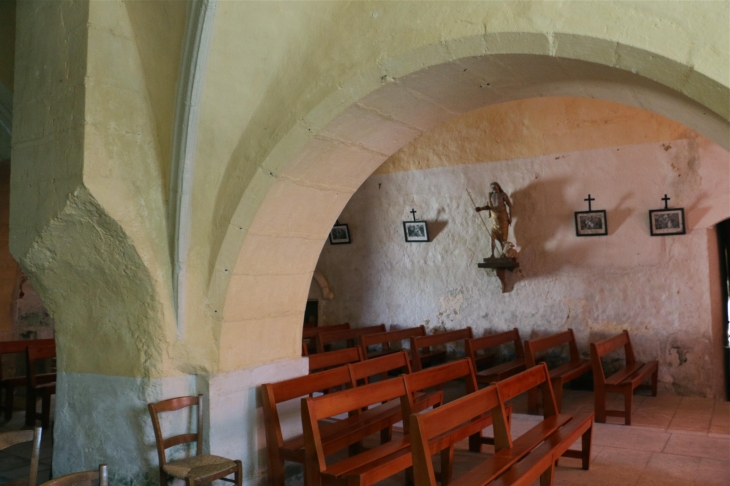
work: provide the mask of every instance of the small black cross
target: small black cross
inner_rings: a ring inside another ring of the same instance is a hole
[[[584,201],[587,201],[589,206],[589,211],[592,211],[591,203],[596,199],[594,197],[593,199],[589,193],[588,198],[584,199]]]
[[[662,199],[665,203],[665,210],[668,209],[668,202],[671,198],[668,197],[666,193]]]
[[[416,213],[415,209],[413,209],[409,212],[413,215],[413,220],[416,221]]]

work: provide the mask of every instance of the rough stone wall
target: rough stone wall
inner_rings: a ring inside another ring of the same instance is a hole
[[[638,359],[659,359],[661,384],[683,394],[714,396],[715,373],[722,373],[721,364],[711,361],[714,347],[710,287],[712,279],[718,279],[718,269],[709,267],[708,243],[715,235],[710,225],[730,215],[730,166],[727,152],[702,137],[566,152],[480,164],[470,160],[488,137],[472,123],[480,118],[476,114],[470,119],[456,121],[412,142],[386,164],[404,161],[413,164],[441,158],[438,168],[372,175],[352,198],[338,220],[350,226],[352,245],[325,245],[317,267],[327,279],[336,298],[321,303],[323,324],[349,322],[358,325],[385,323],[399,328],[424,324],[430,332],[472,326],[476,335],[519,327],[523,340],[574,328],[580,350],[587,356],[589,343],[629,329]],[[504,293],[494,271],[478,269],[476,264],[489,255],[489,237],[468,196],[468,189],[479,205],[484,204],[491,181],[498,181],[513,199],[514,215],[511,238],[518,246],[520,269],[506,276],[508,292]],[[671,196],[670,207],[684,207],[689,233],[682,236],[650,237],[647,210],[661,208],[664,192]],[[609,236],[576,238],[572,212],[587,209],[583,200],[589,192],[595,199],[593,209],[607,209]],[[405,244],[401,221],[411,219],[410,208],[416,208],[418,219],[427,219],[432,243]],[[607,122],[610,131],[627,127],[615,119]],[[579,118],[565,121],[566,126],[582,124]],[[506,136],[502,143],[509,144],[514,138]]]

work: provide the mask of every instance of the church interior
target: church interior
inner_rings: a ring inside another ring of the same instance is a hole
[[[86,470],[102,485],[221,484],[223,475],[240,485],[359,484],[449,484],[448,474],[461,484],[726,485],[730,480],[730,276],[730,2],[569,1],[373,2],[190,0],[0,0],[0,484],[30,476],[33,485]],[[446,410],[453,415],[446,453],[427,439],[428,424]],[[413,384],[460,366],[457,378],[411,395]],[[479,430],[455,427],[476,396],[480,400]],[[475,356],[473,347],[515,330],[516,340]],[[174,442],[165,457],[159,428],[198,444]],[[377,475],[363,465],[344,467],[382,451]],[[20,433],[37,443],[4,447],[3,435]],[[336,441],[345,451],[318,460]],[[398,368],[374,370],[403,358]],[[205,472],[185,483],[192,470]],[[30,432],[42,426],[42,441]]]

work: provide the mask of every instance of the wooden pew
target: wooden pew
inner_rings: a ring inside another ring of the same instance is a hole
[[[544,363],[438,408],[410,416],[411,441],[415,486],[436,486],[436,478],[430,457],[439,450],[440,443],[459,433],[459,429],[479,417],[491,412],[494,421],[495,441],[495,454],[490,456],[456,480],[454,486],[513,485],[528,485],[539,478],[543,486],[552,484],[554,467],[561,456],[581,457],[583,469],[589,469],[593,414],[574,416],[558,414],[547,368]],[[513,439],[510,429],[506,401],[536,387],[541,388],[545,405],[544,420],[521,436]],[[569,448],[578,438],[582,438],[582,451],[573,451]]]
[[[570,357],[569,362],[550,370],[550,374],[559,411],[562,403],[562,389],[564,384],[590,371],[591,365],[589,360],[581,359],[577,347],[572,328],[564,332],[541,338],[524,341],[526,367],[530,368],[536,366],[536,353],[567,343],[569,345]],[[537,391],[533,389],[528,394],[528,411],[533,414],[537,413],[538,405]]]
[[[409,416],[419,411],[414,405],[418,393],[422,393],[428,389],[439,388],[447,382],[457,380],[464,380],[466,389],[466,396],[473,393],[478,389],[473,364],[468,358],[454,362],[448,363],[403,376],[407,394],[406,399],[404,416]],[[480,452],[482,444],[493,444],[493,438],[483,436],[482,430],[492,424],[492,416],[488,412],[466,424],[446,440],[440,442],[436,445],[437,451],[443,451],[441,457],[442,485],[449,484],[452,472],[451,465],[453,457],[453,448],[456,443],[468,437],[470,452]],[[404,433],[409,433],[410,424],[404,421]],[[511,405],[507,413],[511,417]]]
[[[321,353],[317,353],[309,356],[309,374],[314,373],[319,371],[362,361],[362,356],[360,348],[354,347]]]
[[[351,347],[356,346],[359,336],[366,334],[385,332],[386,330],[384,323],[379,325],[351,329],[347,329],[322,332],[316,335],[315,339],[316,343],[317,352],[324,352],[325,346],[334,342],[338,342],[342,341],[346,342],[346,347]]]
[[[39,340],[30,340],[8,341],[0,342],[0,391],[4,390],[5,394],[5,399],[4,414],[5,420],[11,420],[13,411],[13,400],[15,387],[26,386],[26,375],[3,378],[2,367],[2,356],[8,354],[25,354],[27,346],[53,346],[56,342],[52,339],[41,339]],[[56,373],[36,374],[36,379],[38,383],[48,383],[56,381]]]
[[[499,346],[510,343],[514,344],[516,359],[490,367],[482,371],[478,371],[476,377],[478,382],[488,384],[498,381],[513,375],[526,369],[524,351],[517,327],[512,330],[479,338],[470,339],[466,341],[466,354],[477,367],[477,352],[482,350]]]
[[[400,349],[391,347],[392,343],[400,342],[408,340],[412,337],[426,336],[426,328],[422,325],[417,327],[402,329],[381,333],[367,334],[360,336],[360,345],[363,350],[365,359],[369,359],[381,355],[398,351]],[[445,350],[421,355],[421,360],[424,364],[436,360],[443,360],[446,354]],[[377,352],[372,352],[366,355],[367,347],[381,344],[382,350]]]
[[[303,352],[302,356],[307,356],[316,352],[316,336],[322,332],[350,329],[350,323],[345,323],[331,326],[313,327],[307,327],[303,328],[302,340],[303,342]]]
[[[56,348],[55,343],[44,346],[30,346],[26,348],[26,377],[27,397],[25,422],[26,426],[35,426],[36,420],[41,419],[43,429],[48,429],[50,422],[50,408],[51,396],[55,395],[56,389],[56,385],[55,381],[50,382],[38,379],[37,366],[38,361],[43,360],[48,360],[56,357]],[[36,405],[39,398],[42,404],[41,413],[37,414]]]
[[[429,357],[436,352],[431,350],[432,346],[444,345],[448,343],[465,340],[473,338],[471,326],[464,329],[451,331],[425,336],[410,337],[411,347],[411,351],[412,367],[414,371],[419,371],[423,369],[424,361],[424,357]],[[421,349],[426,349],[426,353],[421,353]]]
[[[606,423],[606,416],[624,417],[626,425],[631,425],[631,415],[633,403],[633,391],[640,386],[646,379],[651,378],[651,390],[652,396],[657,396],[658,374],[658,361],[652,361],[645,363],[636,361],[628,332],[624,330],[621,334],[600,342],[590,344],[594,383],[595,416],[597,422]],[[623,346],[625,354],[626,366],[609,377],[605,377],[601,357]],[[606,410],[606,393],[624,393],[624,410]]]

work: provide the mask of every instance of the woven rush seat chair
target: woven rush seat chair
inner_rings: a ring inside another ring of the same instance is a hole
[[[35,486],[37,483],[37,478],[39,463],[41,437],[42,433],[41,427],[35,427],[35,430],[25,430],[4,432],[0,433],[0,451],[15,445],[26,442],[32,442],[31,460],[28,478],[14,480],[3,484],[3,486]]]
[[[86,471],[68,474],[48,481],[39,485],[42,486],[108,486],[108,469],[106,464],[101,464],[98,470]]]
[[[183,480],[190,486],[208,483],[218,479],[236,484],[238,486],[242,486],[242,464],[240,460],[233,460],[214,455],[202,453],[203,434],[202,395],[173,398],[156,403],[149,404],[148,407],[153,423],[160,466],[160,486],[168,486],[168,476]],[[176,411],[191,406],[197,406],[197,431],[193,433],[182,434],[163,439],[158,413]],[[165,450],[175,445],[196,442],[196,455],[182,459],[167,462]],[[235,475],[234,481],[225,477],[231,474]]]

